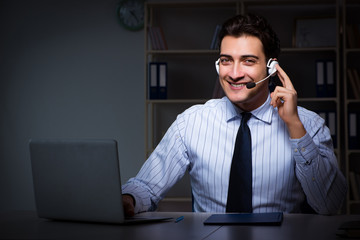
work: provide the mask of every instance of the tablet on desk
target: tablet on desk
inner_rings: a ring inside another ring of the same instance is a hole
[[[214,214],[205,220],[204,224],[207,225],[234,225],[238,224],[249,225],[279,225],[282,223],[283,217],[283,213],[281,212],[272,212],[270,213],[234,213],[218,214]]]

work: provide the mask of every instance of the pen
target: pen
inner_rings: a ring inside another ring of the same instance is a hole
[[[182,216],[178,217],[175,221],[175,223],[177,223],[184,219],[184,216]]]

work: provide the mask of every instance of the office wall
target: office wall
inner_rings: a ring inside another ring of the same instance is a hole
[[[143,31],[131,32],[123,29],[118,23],[115,13],[118,0],[0,0],[0,7],[0,211],[6,209],[34,209],[33,193],[28,145],[29,138],[113,138],[119,142],[121,157],[120,164],[127,170],[120,172],[124,181],[136,174],[144,160],[144,142],[143,138],[144,128],[144,54],[144,46]]]

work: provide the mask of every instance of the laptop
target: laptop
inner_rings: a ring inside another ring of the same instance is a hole
[[[43,139],[31,139],[29,143],[35,198],[37,213],[39,217],[53,220],[78,221],[121,224],[160,221],[169,220],[172,218],[164,217],[141,218],[137,217],[126,219],[123,209],[120,173],[120,169],[118,155],[118,146],[116,140],[85,140]]]

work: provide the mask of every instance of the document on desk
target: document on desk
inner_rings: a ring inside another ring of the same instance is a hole
[[[281,225],[283,218],[283,213],[281,212],[273,212],[269,213],[234,213],[218,214],[214,214],[212,215],[204,221],[205,226],[206,225]]]

